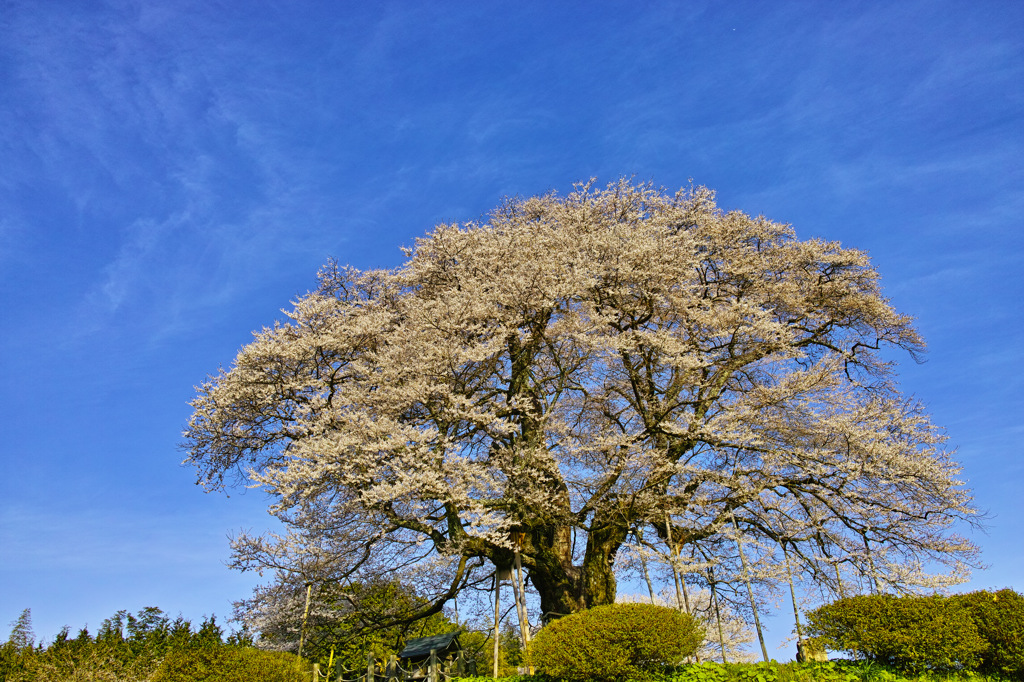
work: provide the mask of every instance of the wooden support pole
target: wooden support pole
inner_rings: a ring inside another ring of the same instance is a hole
[[[736,534],[736,543],[738,550],[743,572],[743,576],[752,610],[758,637],[764,660],[766,663],[770,660],[768,655],[756,604],[750,580],[749,570],[744,554],[738,526],[735,516],[730,509],[732,521]]]
[[[672,538],[670,517],[667,511],[665,512],[667,544],[670,552],[670,561],[673,575],[677,601],[677,609],[690,613],[689,609],[688,598],[685,592],[685,587],[682,582],[677,564],[677,559],[679,554],[675,546]]]
[[[709,567],[708,570],[709,583],[713,605],[715,610],[722,660],[723,664],[727,664],[726,647],[718,599],[717,596],[716,583],[713,572],[713,568]]]
[[[515,565],[516,573],[514,577],[514,582],[517,586],[517,598],[521,602],[520,619],[521,640],[523,647],[523,655],[525,656],[531,640],[530,626],[526,604],[525,581],[524,574],[522,568],[521,554],[519,548],[524,538],[524,534],[520,534],[518,538],[515,554]],[[528,667],[528,674],[533,675],[535,670],[532,665]]]
[[[691,611],[686,588],[685,579],[681,575],[677,565],[678,560],[681,553],[681,548],[674,543],[672,537],[670,516],[666,511],[666,532],[667,542],[670,552],[670,558],[673,571],[674,581],[676,591],[677,609],[682,609],[689,615],[691,615]],[[647,569],[645,561],[643,564],[644,573],[647,580],[652,599],[652,603],[654,603],[654,595]],[[699,654],[695,654],[696,661],[700,664],[700,658]]]
[[[302,656],[306,631],[306,627],[310,605],[312,582],[306,584],[307,590],[306,595],[304,612],[301,627],[298,655],[300,659]]]
[[[521,634],[521,642],[525,651],[530,642],[530,638],[529,625],[525,601],[525,582],[523,578],[521,559],[519,551],[517,546],[514,554],[515,564],[515,573],[513,577],[513,588]]]
[[[498,569],[496,568],[494,576],[494,625],[493,664],[493,678],[498,678],[499,646],[500,628],[499,630],[500,620],[500,603],[499,599],[500,591],[500,582]]]
[[[652,605],[656,602],[655,592],[648,568],[646,558],[643,553],[642,545],[641,544],[640,559],[643,575],[648,588],[649,593]]]
[[[784,556],[788,580],[790,589],[793,608],[795,624],[798,642],[802,642],[803,636],[799,615],[798,607],[795,593],[795,589],[790,561],[786,547],[786,540],[780,542]]]

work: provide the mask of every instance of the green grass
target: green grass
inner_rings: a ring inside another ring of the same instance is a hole
[[[940,674],[932,673],[912,674],[901,672],[880,664],[862,661],[832,661],[825,663],[782,663],[734,664],[706,663],[682,666],[660,678],[663,682],[1020,682],[1009,678],[991,677],[967,671],[958,673]],[[504,682],[556,682],[542,675],[498,678]],[[461,678],[460,682],[492,682],[493,678],[487,677]]]

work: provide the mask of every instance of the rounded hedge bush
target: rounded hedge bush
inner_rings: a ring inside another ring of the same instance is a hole
[[[262,682],[308,682],[310,666],[290,653],[266,651],[251,647],[223,646],[204,648],[187,648],[175,650],[168,654],[152,677],[150,682],[251,682],[256,679]]]
[[[975,668],[981,663],[981,656],[988,646],[967,609],[954,607],[945,597],[936,595],[927,597],[880,595],[864,595],[837,600],[808,613],[808,630],[819,647],[850,653],[857,657],[884,663],[909,671],[950,671]]]
[[[994,592],[981,591],[951,596],[950,600],[954,607],[968,611],[988,647],[981,655],[981,660],[978,670],[986,674],[999,676],[1010,679],[1024,680],[1024,596],[1010,589],[1005,589]]]
[[[554,679],[569,682],[616,682],[648,679],[694,654],[704,638],[703,628],[691,616],[669,608],[648,604],[613,604],[594,608],[556,620],[541,630],[531,644],[527,659],[538,671]]]

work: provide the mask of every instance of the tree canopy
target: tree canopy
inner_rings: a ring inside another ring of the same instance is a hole
[[[410,589],[396,582],[381,582],[373,584],[318,582],[307,595],[306,586],[289,583],[286,575],[280,575],[281,580],[257,588],[250,599],[236,603],[235,619],[243,624],[247,632],[259,633],[260,645],[264,649],[297,652],[302,641],[303,658],[319,662],[327,668],[332,660],[348,670],[365,669],[367,654],[383,660],[399,652],[409,639],[453,632],[459,627],[440,613],[411,622],[405,615],[419,612],[428,602],[420,598]]]
[[[545,613],[563,614],[615,601],[615,556],[638,528],[709,565],[732,546],[721,539],[737,534],[761,547],[784,547],[797,569],[833,591],[858,577],[903,590],[956,578],[977,551],[953,526],[975,514],[943,435],[916,401],[900,394],[889,351],[923,352],[923,342],[908,316],[893,310],[865,253],[824,240],[799,240],[788,225],[717,208],[713,191],[700,187],[669,192],[623,179],[604,188],[580,184],[572,194],[506,200],[480,222],[440,225],[406,251],[407,261],[398,268],[363,271],[330,263],[319,273],[319,287],[296,301],[287,321],[259,331],[233,362],[199,387],[186,433],[188,457],[209,489],[247,480],[275,496],[273,510],[291,530],[284,536],[242,537],[236,542],[237,565],[325,571],[341,582],[367,580],[384,568],[417,567],[435,576],[434,611],[494,567],[510,567],[516,546]],[[923,572],[936,562],[952,572],[944,578]]]

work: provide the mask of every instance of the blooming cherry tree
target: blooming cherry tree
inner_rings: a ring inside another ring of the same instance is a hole
[[[233,364],[201,385],[186,433],[188,456],[208,489],[231,485],[238,475],[274,494],[274,511],[293,531],[286,539],[240,538],[238,562],[311,562],[350,578],[395,566],[425,565],[445,582],[435,596],[437,610],[490,566],[509,568],[517,551],[546,614],[565,614],[616,599],[615,557],[634,529],[645,527],[678,547],[715,545],[713,538],[737,531],[767,546],[784,541],[804,572],[829,579],[814,563],[830,561],[895,586],[925,584],[921,566],[946,564],[955,574],[977,551],[951,527],[975,514],[941,434],[917,403],[899,394],[887,348],[918,354],[924,346],[910,319],[891,308],[866,254],[829,242],[797,239],[788,225],[717,208],[711,190],[696,187],[673,193],[623,180],[602,189],[586,183],[569,195],[506,200],[484,222],[439,226],[409,249],[403,267],[364,272],[330,263],[319,275],[319,287],[296,302],[287,322],[260,331]]]

